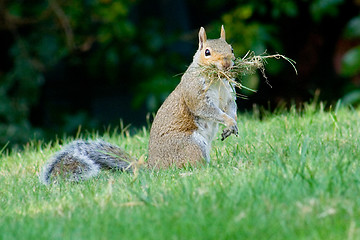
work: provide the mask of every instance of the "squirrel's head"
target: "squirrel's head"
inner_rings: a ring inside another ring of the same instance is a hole
[[[222,25],[221,30],[220,39],[207,39],[205,29],[201,26],[199,33],[199,46],[198,50],[196,54],[198,64],[203,65],[215,65],[219,70],[224,70],[234,65],[233,61],[235,58],[232,47],[226,42],[225,37],[225,29]]]

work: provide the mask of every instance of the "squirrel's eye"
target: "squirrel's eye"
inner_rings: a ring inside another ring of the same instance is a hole
[[[206,49],[205,52],[205,56],[210,56],[211,54],[209,49]]]

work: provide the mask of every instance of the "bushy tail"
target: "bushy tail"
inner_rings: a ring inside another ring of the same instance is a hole
[[[59,178],[74,181],[86,180],[97,175],[101,168],[114,169],[125,171],[131,171],[131,167],[130,163],[136,160],[133,159],[120,148],[100,140],[94,141],[88,141],[78,140],[71,143],[58,152],[46,163],[41,172],[40,177],[40,181],[44,184],[49,184]]]

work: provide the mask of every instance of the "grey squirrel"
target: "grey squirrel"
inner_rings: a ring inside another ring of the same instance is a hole
[[[195,165],[210,161],[210,154],[211,144],[218,130],[219,122],[227,127],[222,132],[222,140],[233,134],[238,135],[236,119],[237,106],[235,102],[236,98],[233,85],[226,79],[209,79],[201,73],[201,66],[208,65],[215,65],[218,69],[223,70],[233,66],[235,57],[231,46],[225,41],[225,31],[222,25],[220,38],[208,40],[205,30],[202,26],[199,32],[199,46],[191,64],[183,75],[179,84],[164,102],[156,114],[150,130],[149,150],[148,154],[147,167],[156,169],[169,167],[173,165],[180,168],[188,164]],[[125,171],[132,171],[132,163],[137,161],[119,148],[101,140],[93,141],[77,140],[66,146],[52,157],[44,167],[40,175],[40,181],[45,184],[49,184],[59,176],[72,181],[85,180],[97,175],[101,168],[107,168]]]

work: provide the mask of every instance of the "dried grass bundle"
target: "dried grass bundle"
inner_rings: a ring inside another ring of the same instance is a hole
[[[267,84],[271,87],[268,81],[267,77],[265,73],[265,65],[267,62],[266,60],[270,58],[279,59],[283,59],[289,62],[293,67],[297,75],[297,71],[295,66],[296,62],[295,61],[280,54],[271,55],[267,55],[266,53],[257,56],[253,51],[249,51],[244,57],[240,58],[236,58],[232,67],[225,70],[220,70],[214,65],[205,66],[201,66],[201,71],[206,77],[210,79],[210,83],[209,86],[218,79],[226,78],[229,82],[233,84],[240,89],[246,89],[251,91],[255,91],[241,84],[241,77],[246,75],[253,74],[259,69],[265,79]]]

